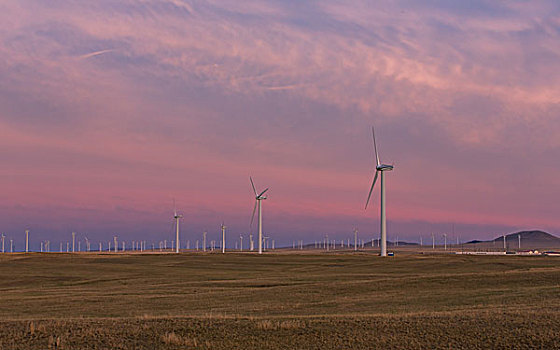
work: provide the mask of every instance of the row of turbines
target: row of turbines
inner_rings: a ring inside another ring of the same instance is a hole
[[[353,229],[353,239],[331,239],[327,233],[321,241],[315,240],[314,244],[307,244],[302,240],[292,240],[292,250],[322,249],[327,251],[339,249],[354,250],[380,247],[382,240],[373,238],[369,242],[358,237],[358,229]],[[143,252],[149,250],[145,241],[130,241],[128,246],[125,241],[119,241],[115,235],[112,240],[108,241],[106,246],[108,251],[112,252],[137,251]],[[226,250],[226,226],[221,224],[221,245],[217,246],[217,240],[207,240],[207,232],[202,232],[202,241],[196,240],[195,246],[193,243],[193,250],[206,252],[207,250],[214,251],[219,247],[224,254]],[[419,247],[431,247],[434,251],[438,246],[446,250],[453,245],[447,233],[439,235],[432,233],[430,235],[431,240],[424,241],[422,235],[419,236]],[[59,252],[82,252],[81,240],[76,240],[76,233],[72,231],[72,241],[60,242]],[[6,249],[6,235],[0,233],[1,241],[1,252],[14,252],[14,242],[11,238]],[[263,235],[261,249],[266,250],[270,249],[275,250],[275,240]],[[104,248],[102,242],[98,242],[98,249],[93,248],[90,240],[85,236],[85,252],[97,251],[102,252]],[[151,251],[168,251],[168,240],[159,241],[159,247],[151,242]],[[51,252],[51,243],[48,239],[40,242],[40,252]],[[239,239],[235,241],[235,251],[244,251],[244,235],[239,235]],[[25,252],[30,252],[30,230],[25,230]],[[254,251],[255,247],[253,235],[249,234],[249,245],[247,250]],[[170,249],[179,252],[181,248],[172,239]],[[394,248],[405,242],[400,241],[397,234],[395,241],[391,242]],[[458,235],[452,234],[456,241],[456,247],[463,243]],[[187,250],[191,250],[190,240],[186,240],[183,245]],[[518,249],[521,249],[521,235],[518,233]],[[503,250],[507,248],[505,235],[503,235]],[[175,219],[183,217],[175,214]],[[494,246],[499,241],[492,241]]]
[[[76,233],[72,231],[72,241],[59,242],[59,250],[51,249],[51,242],[47,240],[40,241],[40,252],[80,252],[107,251],[111,252],[134,251],[144,251],[153,250],[166,251],[170,249],[175,252],[179,252],[181,246],[176,244],[174,240],[169,241],[165,240],[159,241],[159,246],[151,242],[151,248],[147,248],[147,241],[131,241],[127,242],[123,240],[119,241],[117,236],[114,236],[112,240],[107,241],[105,246],[103,242],[98,242],[98,247],[93,247],[90,240],[84,236],[85,244],[84,250],[82,247],[82,241],[78,239]],[[196,245],[193,244],[193,250],[206,252],[207,250],[213,251],[220,247],[223,253],[226,249],[225,238],[225,232],[226,226],[221,224],[221,245],[218,244],[218,240],[207,240],[207,232],[203,232],[202,242],[196,239]],[[15,252],[14,238],[10,238],[8,243],[6,235],[0,233],[1,247],[0,252]],[[275,249],[275,241],[268,236],[263,236],[263,241],[261,247],[262,250]],[[24,248],[20,251],[27,252],[32,251],[30,247],[30,231],[26,229]],[[240,245],[238,246],[236,241],[235,249],[243,252],[243,235],[239,235]],[[253,251],[255,246],[252,233],[249,236],[249,246],[248,250]],[[184,242],[187,251],[191,249],[189,239]],[[170,248],[167,243],[171,244]]]
[[[353,232],[354,236],[352,241],[350,238],[344,239],[331,239],[327,233],[321,241],[315,240],[314,244],[306,244],[304,240],[294,240],[292,243],[292,249],[296,250],[313,249],[323,249],[327,250],[342,249],[352,249],[356,251],[360,249],[380,247],[381,240],[372,238],[369,242],[361,238],[358,238],[358,230],[355,228]],[[128,243],[123,240],[119,241],[117,235],[111,240],[107,242],[105,247],[102,242],[98,242],[98,248],[92,248],[92,242],[84,235],[86,252],[107,250],[116,252],[123,251],[145,251],[149,250],[146,241],[131,240]],[[207,240],[207,231],[203,232],[201,240],[193,241],[193,250],[200,251],[213,251],[219,248],[225,253],[226,247],[226,226],[222,223],[220,237],[221,245],[217,245],[218,240]],[[76,238],[76,233],[72,231],[72,241],[60,242],[60,246],[57,252],[82,252],[81,245],[82,241]],[[151,250],[167,251],[169,249],[176,252],[180,252],[181,244],[177,245],[175,240],[168,241],[163,239],[158,245],[151,243]],[[262,245],[262,250],[275,249],[275,241],[267,236],[263,236]],[[14,247],[13,239],[10,239],[9,247],[6,249],[5,235],[1,233],[1,252],[12,251],[13,253]],[[48,239],[40,242],[41,245],[40,252],[51,252],[51,243]],[[244,251],[244,236],[239,234],[239,238],[235,242],[235,250]],[[249,245],[247,250],[254,251],[255,243],[253,239],[253,234],[248,235]],[[25,230],[25,251],[29,252],[29,230]],[[448,235],[442,234],[443,242],[437,243],[447,249],[448,243],[447,239]],[[432,232],[431,239],[431,245],[434,250],[436,246],[436,237]],[[182,243],[184,248],[191,250],[191,241],[187,240]],[[393,247],[398,247],[401,242],[396,235],[396,240],[392,242]],[[420,236],[420,246],[424,246],[422,236]],[[459,245],[459,237],[456,235],[457,243],[455,244]],[[181,217],[175,214],[175,218]]]

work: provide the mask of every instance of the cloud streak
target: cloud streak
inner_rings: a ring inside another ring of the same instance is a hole
[[[105,49],[107,50],[102,50],[93,52],[79,56],[80,59],[86,59],[97,56],[101,55],[115,51],[114,49]]]

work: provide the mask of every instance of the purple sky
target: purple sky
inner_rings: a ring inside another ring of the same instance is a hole
[[[417,241],[421,235],[450,233],[453,222],[462,239],[491,238],[514,230],[540,228],[556,234],[560,233],[560,6],[557,1],[351,1],[267,1],[99,0],[94,2],[5,0],[0,6],[0,232],[22,244],[23,230],[30,229],[36,246],[39,240],[69,240],[71,230],[94,241],[106,241],[115,234],[123,239],[170,240],[174,197],[183,215],[183,239],[199,240],[203,229],[216,239],[223,220],[232,239],[248,232],[253,203],[249,174],[260,188],[270,187],[269,198],[264,204],[265,231],[278,242],[291,245],[292,239],[347,238],[355,225],[366,240],[378,235],[379,193],[376,189],[371,208],[363,210],[374,167],[370,127],[375,123],[382,161],[396,164],[387,179],[389,237]]]

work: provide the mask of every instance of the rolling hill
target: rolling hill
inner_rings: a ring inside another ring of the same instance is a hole
[[[512,233],[505,235],[506,241],[506,246],[508,250],[517,250],[538,249],[542,250],[551,249],[560,249],[560,238],[546,232],[538,230],[532,230],[530,231],[523,231]],[[485,241],[479,241],[477,240],[469,242],[466,244],[486,249],[492,248],[503,249],[503,244],[504,236],[502,235],[493,240]]]

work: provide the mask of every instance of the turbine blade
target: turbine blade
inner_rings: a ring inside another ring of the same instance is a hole
[[[375,184],[378,177],[378,171],[376,171],[373,180],[368,196],[365,207],[366,210],[368,205],[368,204]]]
[[[259,197],[260,198],[264,193],[268,191],[269,188],[266,188],[265,190],[260,193],[257,197]]]
[[[252,227],[252,223],[253,223],[256,210],[257,206],[257,201],[255,201],[255,203],[251,219],[250,226],[251,227]]]
[[[374,128],[372,125],[372,133],[373,137],[374,149],[376,161],[376,166],[379,166],[380,164],[378,153],[376,145],[376,142]]]
[[[250,177],[250,181],[252,186],[253,191],[254,191],[255,196],[257,196],[257,192],[254,185],[252,178],[253,177]]]

